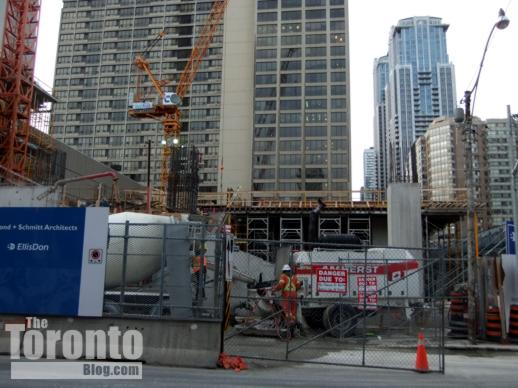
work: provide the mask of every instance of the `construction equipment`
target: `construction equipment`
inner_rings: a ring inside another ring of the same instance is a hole
[[[3,168],[3,178],[13,183],[26,175],[26,166],[28,158],[28,148],[30,133],[30,120],[33,92],[33,80],[40,9],[40,0],[9,0],[5,3],[5,21],[0,59],[0,164]]]
[[[171,146],[179,145],[179,138],[181,130],[181,109],[182,101],[189,89],[219,25],[222,19],[229,0],[217,0],[214,4],[199,37],[196,42],[186,65],[180,76],[175,92],[168,92],[163,89],[169,81],[159,80],[154,76],[145,54],[163,37],[164,33],[159,34],[149,45],[144,53],[136,56],[135,65],[139,70],[148,76],[159,98],[157,102],[145,101],[140,90],[140,81],[137,76],[137,89],[133,100],[130,104],[129,115],[136,118],[150,118],[162,121],[164,134],[160,180],[160,189],[166,194],[169,176],[169,167],[168,163],[171,152]],[[161,203],[165,204],[165,194]]]

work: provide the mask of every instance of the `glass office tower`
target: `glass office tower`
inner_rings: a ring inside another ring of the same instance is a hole
[[[409,180],[410,150],[416,139],[424,134],[429,124],[436,118],[442,116],[450,117],[454,116],[456,105],[454,74],[454,67],[449,61],[446,42],[446,33],[448,26],[438,17],[413,17],[401,20],[391,31],[388,56],[389,66],[387,105],[387,133],[386,137],[387,147],[387,173],[389,182]]]

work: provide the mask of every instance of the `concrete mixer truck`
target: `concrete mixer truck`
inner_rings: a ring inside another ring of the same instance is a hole
[[[194,227],[201,224],[187,221],[187,215],[183,218],[176,216],[164,216],[140,213],[125,212],[109,215],[109,232],[105,284],[104,312],[110,314],[120,314],[124,305],[124,313],[148,315],[158,314],[161,291],[166,302],[169,297],[167,287],[163,288],[164,282],[161,278],[162,274],[168,283],[168,272],[161,272],[162,266],[166,266],[163,253],[164,249],[164,225],[181,223]],[[191,280],[189,269],[187,269],[185,284],[190,285]],[[186,251],[185,263],[190,262],[190,256]]]

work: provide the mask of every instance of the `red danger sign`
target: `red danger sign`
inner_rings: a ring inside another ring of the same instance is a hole
[[[346,294],[347,293],[348,275],[348,271],[344,269],[332,269],[321,266],[314,266],[313,268],[316,274],[316,284],[318,292],[330,292]]]
[[[375,309],[377,305],[378,301],[378,289],[377,280],[376,276],[369,275],[365,276],[357,276],[358,298],[358,308],[363,309],[365,303],[366,309]]]

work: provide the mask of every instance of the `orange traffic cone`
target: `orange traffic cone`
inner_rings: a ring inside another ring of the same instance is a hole
[[[429,372],[429,369],[426,349],[425,348],[425,344],[424,335],[422,331],[420,331],[418,337],[417,351],[416,358],[416,363],[415,367],[416,371],[423,373]]]

